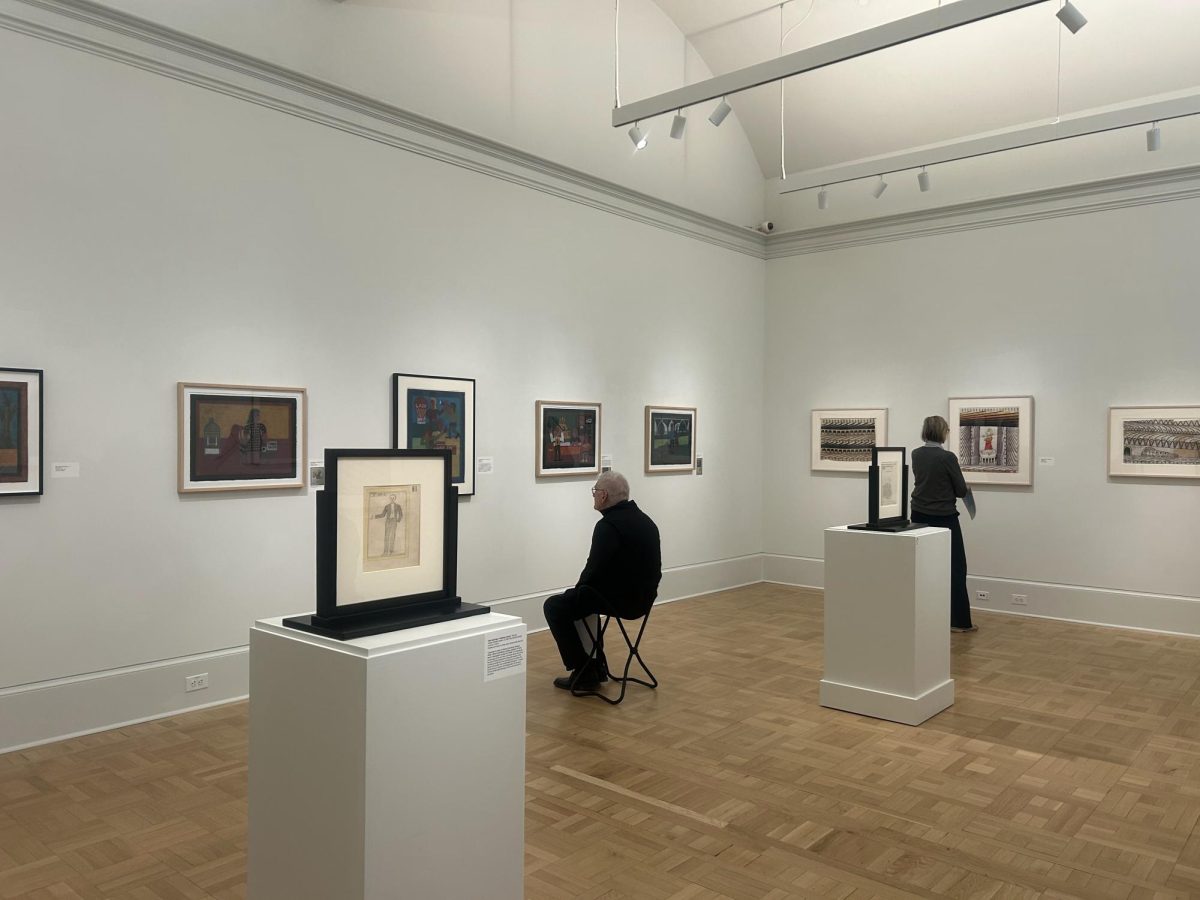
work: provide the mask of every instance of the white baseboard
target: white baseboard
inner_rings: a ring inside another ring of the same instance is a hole
[[[0,753],[161,718],[213,705],[244,699],[248,693],[248,646],[239,646],[206,653],[0,689]],[[761,554],[665,569],[659,599],[660,603],[761,582],[763,578]],[[562,587],[537,593],[483,602],[498,612],[521,617],[532,631],[546,629],[541,604]],[[208,673],[210,688],[190,693],[184,691],[186,676]]]
[[[1200,598],[1115,590],[1088,586],[1061,584],[983,576],[967,576],[973,609],[1098,625],[1167,633],[1200,636]],[[818,589],[823,588],[823,559],[763,554],[764,581]],[[1014,605],[1010,599],[1015,594],[1028,597],[1028,605]],[[976,591],[989,592],[989,601],[983,602],[976,599]]]

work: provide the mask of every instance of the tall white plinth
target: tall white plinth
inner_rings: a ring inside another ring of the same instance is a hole
[[[820,684],[820,705],[915,726],[953,704],[954,685],[950,675],[950,533],[947,529],[927,528],[898,533],[851,530],[843,526],[825,530],[824,675]]]
[[[495,613],[343,642],[285,628],[279,618],[256,621],[250,633],[249,900],[469,900],[475,898],[518,900],[523,897],[525,704],[525,626],[519,618]]]

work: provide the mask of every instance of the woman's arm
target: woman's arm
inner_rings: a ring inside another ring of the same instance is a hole
[[[960,467],[957,457],[954,453],[947,451],[949,457],[947,466],[954,491],[955,497],[960,498],[966,496],[969,491]]]

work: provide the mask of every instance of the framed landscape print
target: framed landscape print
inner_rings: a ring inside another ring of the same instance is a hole
[[[537,477],[584,475],[598,475],[600,471],[601,404],[554,401],[536,401],[536,466],[535,473]]]
[[[178,383],[179,443],[178,492],[249,490],[301,488],[306,485],[306,390],[300,388]]]
[[[694,471],[696,463],[696,409],[690,407],[645,406],[645,470],[647,474]]]
[[[983,484],[1031,485],[1033,468],[1033,398],[1029,396],[1010,397],[953,398],[949,400],[948,421],[951,431],[946,448],[956,453],[965,479],[968,483]]]
[[[43,370],[0,367],[0,496],[39,495],[43,493],[44,452],[43,447]]]
[[[1117,477],[1200,478],[1200,406],[1184,407],[1112,407],[1109,411],[1109,448],[1108,475]]]
[[[452,481],[459,496],[472,496],[475,491],[475,379],[395,373],[392,377],[393,397],[393,448],[420,450],[445,449],[450,451]]]
[[[887,442],[887,409],[812,409],[811,440],[811,470],[816,471],[850,471],[866,473],[871,465],[872,449]]]

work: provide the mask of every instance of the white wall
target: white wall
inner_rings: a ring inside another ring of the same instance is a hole
[[[768,578],[819,583],[823,528],[866,517],[866,477],[809,471],[809,410],[824,407],[888,407],[891,445],[919,446],[919,427],[926,414],[945,414],[948,396],[1029,395],[1035,396],[1035,456],[1055,457],[1054,467],[1036,466],[1033,489],[977,487],[979,518],[964,524],[970,572],[996,585],[990,605],[1010,610],[1008,578],[1025,585],[1032,613],[1200,633],[1200,565],[1196,563],[1194,535],[1200,530],[1200,483],[1111,480],[1106,475],[1107,410],[1110,405],[1200,404],[1200,360],[1195,353],[1200,311],[1194,295],[1200,269],[1193,242],[1200,201],[1191,199],[773,260],[768,265],[765,431],[778,451],[766,454],[764,543],[767,554],[800,558],[767,563]]]
[[[244,645],[252,619],[314,608],[314,493],[177,495],[175,382],[182,380],[308,387],[311,459],[327,446],[388,447],[391,372],[399,371],[476,377],[478,454],[495,457],[496,474],[478,477],[478,495],[461,503],[460,593],[474,603],[523,596],[573,583],[583,562],[594,517],[586,478],[535,483],[533,472],[534,399],[600,400],[604,405],[604,451],[631,477],[635,499],[660,522],[667,568],[756,555],[761,547],[761,474],[744,460],[746,424],[761,417],[765,264],[757,260],[60,46],[0,31],[0,102],[6,133],[0,145],[0,310],[0,365],[45,368],[47,461],[79,461],[81,479],[48,481],[44,497],[0,502],[0,549],[8,624],[0,637],[0,747],[179,706],[182,678],[150,707],[112,705],[106,720],[72,687],[74,676],[121,668],[120,677],[175,678],[205,665],[205,658],[162,667],[140,665]],[[647,403],[697,405],[705,475],[646,478],[641,473],[643,405]],[[678,583],[699,590],[717,587],[686,568]]]
[[[739,225],[755,225],[763,220],[763,179],[749,142],[734,117],[720,129],[711,128],[698,109],[684,142],[669,139],[670,115],[642,123],[652,131],[649,147],[635,156],[625,128],[613,129],[613,0],[208,0],[184,4],[173,0],[104,0],[108,6],[327,81],[642,192]],[[652,0],[626,0],[621,5],[621,97],[623,104],[709,77],[711,73],[672,22]]]

